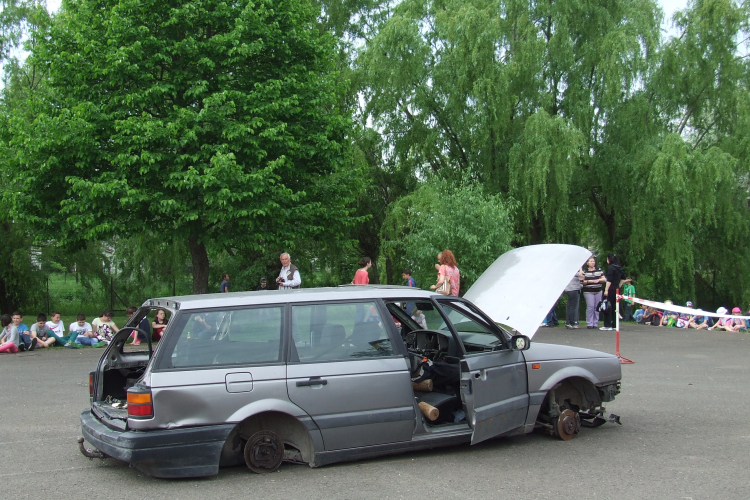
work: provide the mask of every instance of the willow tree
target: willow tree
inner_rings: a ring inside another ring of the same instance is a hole
[[[747,139],[750,128],[750,83],[747,60],[742,56],[739,44],[748,34],[748,8],[730,0],[697,0],[675,15],[674,23],[679,35],[666,41],[660,48],[657,66],[646,83],[651,111],[640,115],[647,127],[658,126],[659,132],[651,142],[633,143],[626,156],[634,167],[629,189],[628,218],[623,218],[623,234],[629,237],[624,247],[629,253],[633,265],[645,270],[657,266],[656,293],[682,295],[690,294],[694,288],[705,298],[713,302],[748,300],[750,250],[742,243],[750,227],[747,207],[748,193],[746,181],[750,168],[750,158]]]
[[[150,0],[67,0],[30,60],[49,71],[49,83],[33,95],[26,114],[15,119],[15,180],[20,192],[16,200],[16,213],[51,236],[72,240],[95,240],[120,232],[149,230],[186,241],[192,258],[194,293],[207,291],[209,264],[207,243],[250,253],[270,248],[292,248],[295,241],[340,228],[349,219],[347,208],[354,180],[344,172],[346,118],[337,105],[337,87],[334,63],[335,39],[317,28],[316,11],[304,0],[222,2],[197,0],[175,3]]]
[[[748,261],[735,236],[747,233],[748,213],[742,201],[747,198],[748,107],[747,62],[737,48],[749,21],[746,8],[731,0],[696,0],[674,18],[680,36],[666,39],[660,32],[662,13],[653,0],[623,2],[595,1],[405,0],[395,7],[389,19],[358,60],[365,103],[363,112],[387,139],[385,152],[418,171],[451,179],[472,176],[490,192],[514,197],[520,204],[515,220],[518,244],[552,241],[582,243],[622,254],[629,271],[652,276],[660,294],[679,299],[692,293],[695,282],[706,278],[721,296],[739,298],[740,290],[750,288],[750,281],[741,278],[730,286],[730,269],[737,273],[742,269],[716,262],[708,242],[734,249],[732,262]],[[722,286],[707,276],[724,276]]]
[[[496,192],[512,194],[522,202],[518,227],[523,242],[571,238],[568,209],[600,197],[599,185],[587,186],[579,180],[595,167],[594,160],[609,110],[637,93],[633,83],[642,78],[649,66],[649,54],[658,39],[659,17],[654,2],[540,2],[465,0],[454,2],[413,0],[400,3],[380,33],[371,41],[359,62],[365,80],[366,112],[390,138],[394,154],[418,168],[450,176],[457,172],[471,173]]]

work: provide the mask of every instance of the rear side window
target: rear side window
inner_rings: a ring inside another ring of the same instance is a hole
[[[221,365],[271,363],[281,361],[281,329],[282,307],[267,307],[265,308],[239,309],[220,311],[215,310],[192,313],[184,324],[171,356],[171,368]]]
[[[349,303],[302,305],[292,307],[292,336],[300,362],[347,360],[388,356],[393,356],[393,349],[383,320],[374,302],[362,302],[358,303]],[[389,314],[387,320],[392,321]]]

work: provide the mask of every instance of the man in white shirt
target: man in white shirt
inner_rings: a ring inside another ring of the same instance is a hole
[[[279,290],[293,289],[300,288],[301,282],[300,274],[298,268],[291,263],[291,259],[289,254],[285,252],[280,255],[280,260],[282,267],[276,280]]]

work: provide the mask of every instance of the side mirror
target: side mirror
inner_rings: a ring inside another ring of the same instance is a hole
[[[511,349],[520,351],[529,349],[531,344],[530,338],[524,335],[516,335],[511,338]]]

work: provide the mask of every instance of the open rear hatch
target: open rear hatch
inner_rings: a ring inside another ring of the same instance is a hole
[[[127,341],[134,332],[134,327],[126,326],[116,334],[100,359],[93,380],[94,389],[92,393],[91,411],[106,425],[114,429],[126,430],[128,417],[127,402],[127,391],[141,379],[148,365],[153,354],[153,348],[150,337],[148,343],[133,345]],[[149,310],[142,310],[134,316],[136,321],[129,321],[128,325],[135,323],[147,314]]]

